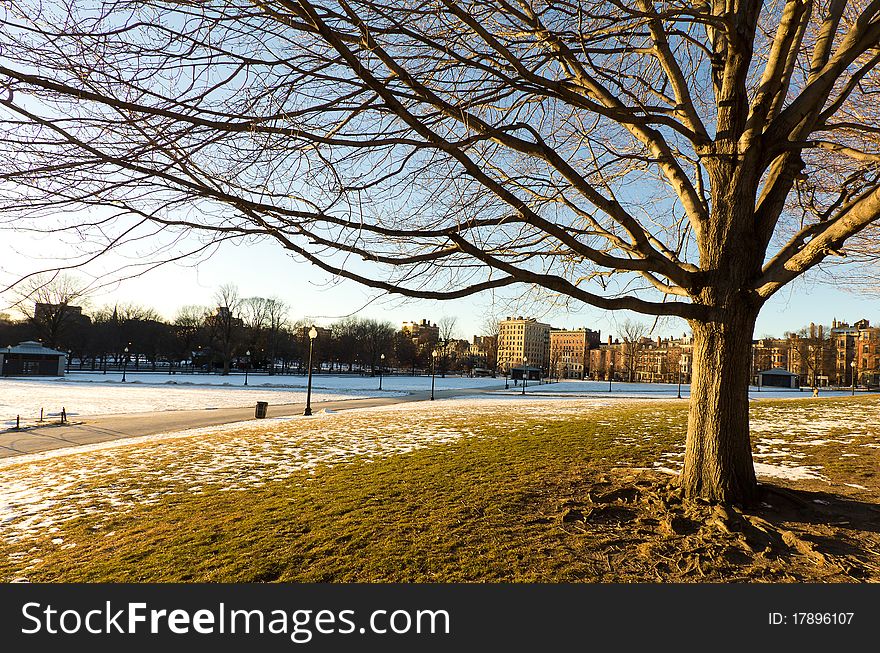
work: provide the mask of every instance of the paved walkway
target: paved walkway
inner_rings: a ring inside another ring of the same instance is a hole
[[[76,423],[61,425],[57,423],[0,432],[0,459],[32,453],[120,439],[180,431],[193,428],[206,427],[253,419],[256,407],[248,407],[119,414],[78,418]],[[387,406],[401,403],[430,400],[430,392],[416,392],[405,396],[355,399],[319,402],[311,404],[314,412],[326,409],[337,411],[368,407]],[[436,398],[476,395],[501,389],[505,386],[494,386],[481,388],[435,391]],[[269,405],[268,418],[303,414],[305,404]]]

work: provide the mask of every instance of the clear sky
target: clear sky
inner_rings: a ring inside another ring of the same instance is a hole
[[[139,277],[125,281],[116,287],[96,292],[91,300],[91,308],[115,303],[131,302],[153,307],[170,320],[179,307],[186,304],[213,305],[212,296],[219,286],[226,283],[236,283],[242,296],[278,297],[291,305],[291,319],[307,319],[318,324],[327,324],[337,318],[354,313],[360,316],[388,320],[396,324],[406,320],[430,319],[433,323],[445,316],[456,316],[460,337],[469,338],[483,331],[482,326],[488,314],[535,316],[558,327],[571,328],[587,327],[600,330],[604,339],[609,334],[618,335],[617,324],[627,318],[652,326],[653,317],[624,312],[613,313],[582,305],[577,311],[553,310],[549,306],[518,301],[522,290],[496,296],[486,293],[460,300],[444,302],[415,300],[392,296],[346,281],[334,281],[331,276],[307,264],[296,261],[276,245],[267,242],[251,246],[224,246],[211,257],[197,265],[186,266],[170,264]],[[847,292],[833,285],[800,280],[781,291],[766,305],[758,321],[756,337],[771,335],[781,336],[785,331],[796,330],[811,323],[830,324],[833,318],[851,322],[864,318],[880,324],[880,285],[873,295]],[[26,244],[12,249],[0,244],[0,272],[34,267],[25,254],[30,249]],[[656,325],[653,335],[679,335],[688,329],[683,321],[673,318]],[[7,293],[0,309],[5,311],[12,298]]]

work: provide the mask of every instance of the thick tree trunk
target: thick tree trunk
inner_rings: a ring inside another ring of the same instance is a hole
[[[721,322],[693,322],[693,369],[685,461],[681,477],[681,486],[685,497],[699,497],[715,502],[749,504],[757,498],[757,485],[752,457],[749,430],[749,409],[748,388],[750,381],[750,354],[756,313],[736,310]]]

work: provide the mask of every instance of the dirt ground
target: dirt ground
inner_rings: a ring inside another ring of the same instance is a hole
[[[650,470],[615,469],[583,475],[572,482],[553,519],[568,535],[585,535],[590,546],[583,551],[603,567],[602,580],[618,582],[880,582],[880,505],[839,494],[831,494],[820,489],[824,484],[816,483],[816,488],[804,489],[811,484],[799,480],[797,489],[778,483],[762,485],[762,497],[757,506],[746,508],[714,506],[698,501],[683,501],[678,495],[674,477]]]

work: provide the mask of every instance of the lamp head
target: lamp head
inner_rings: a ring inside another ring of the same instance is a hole
[[[315,327],[313,325],[308,333],[310,340],[314,340],[317,337],[318,333]]]

